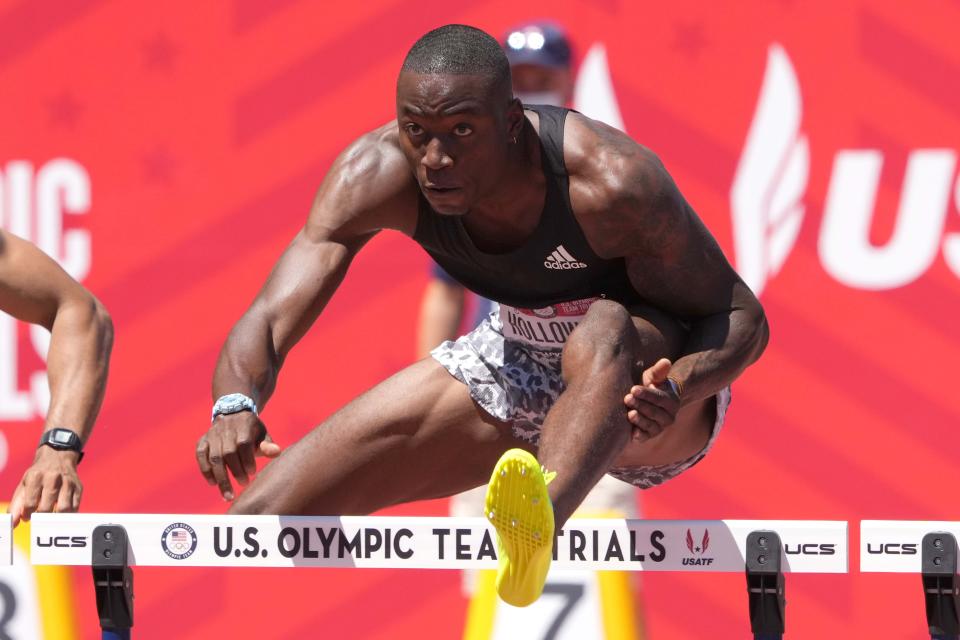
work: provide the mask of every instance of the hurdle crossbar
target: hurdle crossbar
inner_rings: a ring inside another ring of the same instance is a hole
[[[930,532],[948,532],[960,539],[960,522],[932,521],[863,520],[860,525],[860,571],[866,573],[913,573],[920,574],[922,570],[921,555],[923,537]]]
[[[252,516],[140,514],[35,514],[32,519],[31,562],[43,565],[91,565],[91,537],[96,526],[120,525],[128,532],[130,565],[153,566],[411,568],[420,569],[496,568],[496,539],[493,528],[482,518],[354,516]],[[674,520],[573,519],[555,538],[554,566],[558,568],[641,571],[744,572],[747,534],[757,529],[775,530],[783,541],[782,568],[787,573],[846,573],[848,569],[847,523],[842,521]],[[9,529],[0,532],[0,542],[7,536]]]

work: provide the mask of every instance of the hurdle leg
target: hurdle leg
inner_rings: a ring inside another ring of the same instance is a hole
[[[133,575],[128,560],[128,539],[126,531],[121,525],[100,525],[95,528],[92,537],[92,570],[98,611],[103,640],[130,640],[130,630],[133,625]]]
[[[745,561],[750,619],[754,640],[780,640],[785,630],[785,581],[781,563],[782,544],[779,535],[775,531],[761,530],[752,532],[747,536]]]
[[[926,615],[929,632],[932,640],[960,640],[960,587],[957,574],[957,541],[950,532],[932,532],[924,535],[921,545],[921,563]]]

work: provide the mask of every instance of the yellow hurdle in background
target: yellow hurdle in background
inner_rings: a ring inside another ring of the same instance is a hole
[[[495,587],[496,570],[479,570],[474,593],[468,609],[463,640],[514,640],[518,638],[529,640],[562,640],[566,638],[596,638],[600,640],[645,640],[641,611],[637,609],[634,591],[635,577],[623,571],[559,570],[550,569],[542,597],[526,608],[513,607],[499,600]],[[610,518],[622,518],[622,514],[611,512],[583,514],[578,513],[575,517]]]
[[[8,637],[18,640],[34,639],[39,640],[77,640],[79,636],[75,611],[70,569],[63,566],[34,566],[29,562],[30,534],[30,523],[22,523],[14,530],[13,565],[0,567],[0,637]],[[0,503],[0,510],[5,513],[8,505]]]

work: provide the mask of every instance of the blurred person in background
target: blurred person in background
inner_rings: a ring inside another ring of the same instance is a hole
[[[79,507],[83,490],[77,470],[104,396],[113,337],[112,321],[106,310],[92,294],[70,276],[52,259],[26,240],[0,230],[0,310],[19,320],[43,326],[51,332],[47,363],[50,393],[50,403],[42,436],[33,463],[24,473],[9,506],[14,526],[37,512],[75,512]]]

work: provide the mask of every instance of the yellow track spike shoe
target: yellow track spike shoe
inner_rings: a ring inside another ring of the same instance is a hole
[[[547,491],[547,485],[556,474],[544,471],[533,454],[521,449],[511,449],[504,453],[495,467],[488,486],[485,503],[485,516],[496,529],[498,541],[498,569],[496,584],[499,595],[504,602],[519,607],[527,606],[537,600],[541,594],[552,559],[554,520],[552,504]]]

